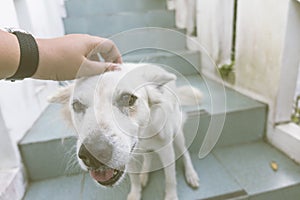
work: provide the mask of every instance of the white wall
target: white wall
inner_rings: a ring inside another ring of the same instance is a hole
[[[64,27],[61,18],[64,14],[63,9],[63,2],[65,1],[57,0],[15,0],[17,13],[19,17],[20,22],[25,20],[20,20],[25,18],[29,19],[30,26],[28,26],[28,22],[20,23],[20,28],[30,28],[30,32],[34,34],[37,37],[47,38],[51,37],[60,36],[64,34]]]
[[[15,153],[14,147],[16,147],[16,143],[21,139],[47,105],[47,96],[55,91],[57,87],[57,82],[47,81],[40,81],[28,79],[22,81],[10,82],[2,80],[0,82],[0,108],[1,112],[0,121],[2,129],[0,135],[0,152],[7,152],[4,154],[0,154],[0,169],[4,167],[15,166],[19,164],[18,160],[13,159],[13,156],[7,156]],[[34,36],[46,38],[60,36],[64,34],[64,30],[61,17],[64,15],[63,2],[62,0],[49,1],[45,0],[1,0],[0,5],[0,27],[16,27],[22,28],[32,33]],[[8,159],[13,162],[8,165],[4,161]],[[18,154],[14,157],[18,158]]]
[[[300,61],[300,0],[261,0],[238,0],[238,6],[236,44],[235,82],[233,86],[227,82],[226,85],[233,88],[242,93],[268,104],[267,138],[270,143],[296,161],[300,163],[300,139],[299,135],[300,127],[292,123],[288,123],[290,119],[295,92]],[[198,27],[199,41],[202,41],[207,48],[214,61],[218,63],[218,58],[216,52],[224,51],[224,49],[231,49],[230,45],[218,46],[214,44],[222,37],[220,29],[212,28],[213,24],[204,24],[207,23],[215,23],[213,18],[209,19],[210,16],[218,16],[218,6],[216,6],[217,0],[198,0]],[[220,81],[215,69],[211,62],[207,59],[202,59],[202,67],[204,74]],[[232,26],[229,22],[221,26]],[[204,2],[206,3],[208,7],[204,7]],[[202,4],[203,8],[199,7]]]
[[[236,57],[236,86],[249,91],[261,97],[262,100],[269,104],[270,110],[269,120],[273,121],[275,109],[274,111],[279,86],[279,82],[281,67],[282,67],[281,62],[283,51],[286,28],[288,9],[288,0],[277,0],[275,4],[273,0],[245,0],[243,1],[239,1],[238,10],[237,36]]]
[[[0,27],[10,27],[10,26],[14,27],[18,27],[19,25],[18,20],[16,15],[16,11],[14,5],[14,1],[12,0],[1,0],[0,7]]]
[[[205,73],[215,74],[216,70],[216,66],[214,66],[209,57],[213,59],[217,66],[230,63],[231,48],[232,38],[232,28],[234,1],[232,0],[197,0],[197,37],[200,44],[203,48],[207,51],[208,55],[202,50],[202,60]]]
[[[21,165],[20,158],[17,148],[17,143],[36,120],[47,105],[47,96],[55,91],[57,87],[57,82],[29,80],[11,82],[0,80],[0,168],[0,172],[8,177],[10,176],[15,178],[9,180],[3,179],[0,180],[0,199],[21,199],[25,191],[26,182],[23,169]],[[63,23],[61,18],[64,13],[63,4],[63,0],[13,0],[1,0],[0,5],[0,28],[5,27],[11,27],[22,28],[30,32],[37,37],[54,37],[64,35]]]
[[[0,102],[0,127],[1,125],[0,132],[0,151],[2,152],[0,155],[0,169],[4,169],[8,168],[15,167],[19,164],[17,156],[18,157],[15,150],[15,146],[12,142],[11,135],[7,134],[9,133],[7,127],[3,118],[3,113],[1,110],[2,107]],[[0,27],[18,27],[19,25],[14,4],[12,0],[3,0],[1,1],[0,12]],[[0,100],[1,98],[4,94],[0,96]],[[3,86],[1,85],[0,85],[1,88]]]
[[[277,0],[276,3],[272,0],[238,0],[238,5],[236,31],[237,31],[236,40],[236,59],[235,70],[236,82],[232,87],[241,92],[254,98],[269,104],[270,108],[269,120],[274,121],[275,109],[278,93],[280,76],[280,72],[282,68],[282,58],[286,31],[289,0]],[[205,47],[217,65],[229,62],[225,61],[230,58],[232,26],[231,22],[233,13],[233,0],[198,0],[197,13],[197,23],[198,39]],[[207,58],[207,56],[202,54],[202,59],[203,73],[211,77],[217,78],[216,68],[212,64]]]
[[[7,169],[12,168],[17,166],[19,162],[18,155],[14,145],[13,144],[11,140],[11,138],[7,133],[7,128],[2,116],[1,107],[0,109],[0,139],[1,137],[0,144],[0,160],[1,158],[0,167],[0,171],[3,169]],[[0,192],[1,194],[1,190],[0,188]]]
[[[4,80],[0,81],[0,106],[7,129],[9,135],[14,143],[17,143],[36,120],[40,114],[45,108],[48,105],[47,100],[47,96],[52,93],[54,93],[54,91],[57,87],[57,82],[35,81],[26,78],[26,80],[13,82],[5,81]]]
[[[300,95],[300,62],[298,68],[297,83],[296,90],[294,98],[296,99],[297,96]]]

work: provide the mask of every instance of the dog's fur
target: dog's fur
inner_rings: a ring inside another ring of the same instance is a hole
[[[148,172],[151,171],[151,152],[156,152],[159,156],[164,168],[166,184],[165,191],[165,199],[177,199],[175,165],[175,155],[173,147],[173,140],[178,148],[180,153],[183,157],[186,179],[189,185],[193,187],[199,187],[198,175],[193,167],[189,154],[185,146],[184,136],[182,130],[185,119],[183,112],[181,110],[181,105],[187,104],[196,104],[200,103],[202,96],[201,92],[194,88],[189,86],[184,86],[180,88],[176,88],[175,82],[176,76],[153,64],[122,64],[121,71],[107,72],[99,76],[79,79],[76,84],[63,89],[50,99],[53,102],[64,104],[63,110],[66,118],[76,130],[78,135],[77,154],[84,141],[90,139],[89,145],[91,149],[98,148],[99,144],[104,142],[108,143],[112,149],[109,159],[102,163],[109,168],[127,171],[129,173],[131,182],[131,190],[126,199],[141,199],[141,195],[142,187],[146,185],[148,178]],[[82,160],[78,158],[78,162],[85,171],[89,169]],[[140,164],[137,156],[143,155],[143,164]],[[123,100],[127,98],[131,101],[129,106]],[[80,102],[80,104],[74,107],[74,102]],[[121,178],[113,184],[118,184],[122,178]]]

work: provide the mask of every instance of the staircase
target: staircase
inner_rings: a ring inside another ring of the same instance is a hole
[[[186,40],[183,30],[176,29],[174,12],[166,10],[165,0],[70,0],[65,3],[68,15],[64,22],[67,33],[86,33],[111,38],[118,46],[123,56],[124,61],[133,62],[149,62],[161,64],[178,75],[177,85],[189,83],[198,88],[204,93],[205,99],[200,107],[184,107],[189,116],[184,130],[195,168],[198,172],[200,179],[200,189],[194,190],[188,187],[184,178],[181,159],[177,160],[178,199],[185,200],[203,199],[208,200],[235,199],[279,199],[297,199],[300,195],[300,167],[264,141],[267,113],[267,106],[240,94],[200,75],[200,53],[186,49]],[[19,147],[30,183],[24,198],[26,200],[61,200],[93,199],[110,200],[125,200],[130,188],[130,182],[127,176],[118,188],[104,189],[97,187],[88,175],[80,170],[76,162],[74,132],[63,121],[60,115],[60,105],[51,104],[19,143]],[[226,116],[221,136],[213,151],[203,159],[198,159],[198,152],[212,121]],[[143,200],[158,200],[163,199],[164,191],[164,178],[162,169],[151,173],[148,185],[143,191]],[[278,170],[273,170],[270,166],[270,162],[277,162]]]

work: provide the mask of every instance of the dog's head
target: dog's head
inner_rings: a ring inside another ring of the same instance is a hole
[[[140,137],[140,128],[148,125],[150,118],[150,107],[155,104],[159,104],[161,100],[160,93],[161,87],[176,79],[176,76],[156,66],[148,64],[123,64],[121,71],[113,72],[108,72],[101,75],[77,80],[74,85],[63,89],[50,99],[53,102],[64,104],[64,112],[66,117],[75,129],[78,135],[77,149],[78,161],[82,168],[89,171],[91,176],[100,184],[106,186],[111,186],[116,184],[122,178]]]

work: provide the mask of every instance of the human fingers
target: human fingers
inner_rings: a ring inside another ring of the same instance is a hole
[[[120,71],[121,69],[120,65],[115,63],[110,63],[110,65],[108,65],[105,71],[105,72],[108,71]]]
[[[97,44],[93,50],[91,52],[88,57],[89,58],[94,55],[99,53],[101,56],[105,61],[106,62],[118,63],[122,63],[122,58],[118,48],[117,47],[113,41],[108,39],[102,39],[102,41],[97,43]]]
[[[78,71],[76,78],[84,77],[89,76],[101,74],[108,71],[116,71],[121,70],[120,64],[108,62],[102,62],[85,59],[82,64],[79,70]]]

